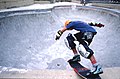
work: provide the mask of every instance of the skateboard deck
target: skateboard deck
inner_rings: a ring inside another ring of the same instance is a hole
[[[90,74],[90,69],[87,68],[83,66],[78,62],[73,62],[71,58],[69,61],[68,59],[68,61],[70,65],[78,75],[84,79],[101,79],[101,76],[100,78],[99,74],[94,75],[96,74]]]

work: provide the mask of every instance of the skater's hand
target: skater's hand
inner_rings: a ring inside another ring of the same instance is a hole
[[[60,29],[56,34],[55,40],[59,40],[59,39],[63,33]]]
[[[92,23],[88,23],[89,25],[99,27],[99,28],[104,27],[104,25],[100,23],[96,23],[90,22]]]
[[[96,26],[100,28],[103,27],[104,27],[104,25],[100,23],[96,25]]]

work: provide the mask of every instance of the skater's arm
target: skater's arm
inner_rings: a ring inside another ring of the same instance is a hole
[[[92,23],[88,23],[89,25],[99,27],[100,28],[105,26],[101,23],[96,23],[90,22]]]
[[[68,29],[64,26],[61,30],[62,33],[66,31]]]
[[[73,25],[72,23],[69,23],[69,25],[65,26],[60,30],[57,32],[55,40],[59,40],[59,39],[63,33],[67,30],[72,30],[73,28],[72,29]]]

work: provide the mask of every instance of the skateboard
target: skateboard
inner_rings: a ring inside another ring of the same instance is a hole
[[[87,68],[83,66],[78,62],[76,61],[77,62],[73,61],[72,60],[71,58],[69,61],[68,59],[68,61],[70,65],[78,75],[84,79],[100,79],[102,78],[98,75],[100,74],[92,74],[90,73],[90,69]]]

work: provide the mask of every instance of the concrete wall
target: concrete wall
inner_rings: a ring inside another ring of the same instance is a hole
[[[51,2],[49,1],[34,1],[34,4],[49,4]]]
[[[0,0],[0,9],[4,9],[9,8],[22,6],[29,5],[34,3],[34,0]]]
[[[57,2],[61,1],[59,2],[64,1],[62,2],[66,1],[71,2],[69,1],[76,2],[81,2],[78,0],[47,0],[49,1],[45,0],[46,1],[42,0],[38,1],[40,0],[0,0],[0,9],[6,9],[18,7],[23,6],[34,4],[47,4]]]
[[[58,0],[55,1],[55,0],[48,0],[49,1],[45,0],[47,1],[41,0],[42,1],[36,0],[0,0],[0,9],[5,9],[17,7],[24,6],[36,3],[37,4],[44,4],[55,3],[53,2],[56,1],[55,2],[58,1]],[[77,1],[75,0],[73,0],[73,1]],[[71,2],[72,0],[70,0]],[[68,0],[68,1],[69,1],[69,0]]]

